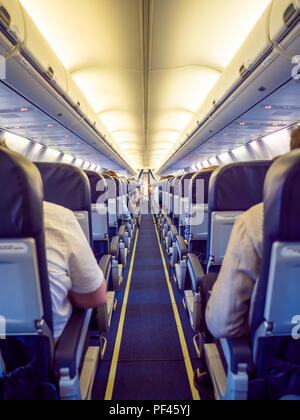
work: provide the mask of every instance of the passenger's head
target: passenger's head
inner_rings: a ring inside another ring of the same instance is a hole
[[[202,171],[213,171],[219,168],[219,166],[212,166],[202,169]]]
[[[291,135],[291,151],[295,150],[296,149],[300,148],[300,125],[297,125],[299,126],[295,129],[293,131]]]
[[[116,172],[114,171],[108,171],[103,173],[105,174],[103,175],[108,175],[109,176],[118,178],[118,176]]]

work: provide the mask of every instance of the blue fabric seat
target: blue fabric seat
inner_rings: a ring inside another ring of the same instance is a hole
[[[264,186],[264,225],[263,254],[261,270],[253,298],[250,323],[250,336],[233,339],[224,339],[220,341],[228,366],[228,371],[221,367],[220,359],[218,350],[214,344],[208,344],[204,345],[208,369],[214,384],[215,394],[218,399],[278,400],[287,395],[300,395],[300,342],[293,337],[293,331],[297,328],[296,315],[300,314],[300,285],[299,281],[300,273],[299,259],[300,251],[300,231],[299,216],[300,210],[299,187],[300,165],[300,151],[297,150],[277,160],[271,167],[267,174]]]

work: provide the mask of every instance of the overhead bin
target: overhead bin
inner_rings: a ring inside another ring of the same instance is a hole
[[[70,99],[74,107],[76,107],[88,120],[91,115],[92,111],[92,109],[88,102],[85,98],[82,92],[78,86],[69,72],[67,72],[67,82],[68,86],[67,93],[68,98]]]
[[[295,55],[299,55],[299,46],[300,38],[299,29],[295,30],[293,24],[299,23],[300,7],[300,0],[273,0],[241,47],[225,70],[208,96],[194,116],[191,122],[178,141],[178,147],[160,169],[159,173],[168,168],[205,142],[227,126],[291,78],[293,64],[289,58]],[[275,46],[278,42],[286,51],[283,57]]]
[[[60,88],[63,93],[67,93],[67,78],[66,71],[64,66],[56,55],[40,32],[31,18],[24,8],[22,8],[25,25],[25,36],[22,48],[25,51],[29,54],[30,58],[34,59],[41,69],[44,74],[48,77],[50,81],[56,84]]]
[[[23,43],[25,36],[25,29],[24,18],[23,14],[22,7],[19,2],[19,0],[0,0],[0,20],[2,25],[7,28],[10,35],[14,38],[17,43]]]
[[[78,109],[84,118],[89,121],[89,122],[102,136],[109,145],[115,150],[117,150],[117,146],[113,144],[113,141],[109,134],[103,125],[99,117],[93,109],[74,80],[71,74],[67,71],[68,88],[67,95],[68,99],[72,102],[73,106]]]
[[[103,154],[111,161],[112,165],[117,164],[121,168],[126,168],[129,172],[134,173],[114,145],[112,140],[106,131],[95,113],[67,70],[51,48],[18,0],[0,0],[0,55],[10,58],[6,62],[6,77],[3,82],[9,87],[21,94],[25,99],[41,109],[95,149],[95,153]]]
[[[296,16],[298,11],[300,11],[300,0],[273,0],[273,6],[270,11],[272,13],[270,14],[269,31],[270,39],[274,42],[284,31],[286,26],[290,25]]]

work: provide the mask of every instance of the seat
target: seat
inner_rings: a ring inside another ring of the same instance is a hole
[[[113,290],[119,290],[123,280],[123,265],[118,263],[121,261],[120,244],[120,239],[118,235],[111,238],[110,239],[109,230],[108,199],[108,186],[105,178],[100,173],[92,171],[85,171],[90,183],[91,192],[92,220],[92,225],[94,248],[95,254],[99,262],[103,255],[111,254],[112,276]]]
[[[119,243],[120,261],[125,269],[127,264],[128,250],[126,246],[125,241],[127,236],[125,226],[121,225],[119,229],[118,199],[118,186],[117,182],[115,178],[111,176],[106,174],[102,174],[102,175],[106,181],[108,190],[108,209],[109,231],[109,236],[111,240],[115,237],[119,237]],[[116,243],[111,242],[111,247],[110,251],[116,252]]]
[[[228,400],[265,399],[278,400],[292,394],[296,400],[300,395],[300,343],[297,339],[299,335],[293,333],[298,329],[300,309],[300,285],[299,281],[300,273],[299,257],[300,253],[300,234],[299,215],[300,209],[299,190],[300,162],[300,151],[296,150],[274,162],[267,175],[264,188],[264,230],[262,266],[253,297],[251,306],[249,327],[249,336],[236,339],[224,339],[220,342],[228,365],[227,370],[221,361],[220,352],[215,344],[205,344],[205,352],[208,368],[214,387],[216,399]]]
[[[198,333],[194,338],[194,344],[199,358],[202,354],[202,348],[205,341],[205,335],[202,329],[201,304],[201,280],[205,272],[219,272],[221,266],[225,255],[232,230],[235,222],[240,215],[255,205],[263,202],[263,193],[264,181],[268,170],[272,162],[268,161],[258,161],[254,162],[244,162],[230,164],[216,169],[210,177],[209,192],[208,236],[207,255],[208,266],[206,268],[194,254],[188,253],[186,257],[186,264],[191,288],[185,290],[185,304],[189,313],[192,328]]]
[[[131,215],[128,214],[127,201],[127,186],[123,179],[118,177],[113,177],[116,184],[117,204],[117,219],[119,231],[118,233],[120,237],[123,241],[125,245],[126,249],[126,255],[129,254],[131,247],[131,226],[129,222],[131,221]],[[127,261],[127,255],[126,256]]]
[[[135,213],[135,209],[134,205],[130,202],[130,198],[129,196],[130,192],[129,187],[129,182],[127,178],[123,177],[121,177],[121,181],[123,184],[123,213],[125,217],[124,222],[127,228],[131,244],[133,243],[133,240],[137,224],[137,218]]]
[[[175,274],[178,286],[181,290],[185,290],[185,284],[187,268],[187,261],[186,263],[187,252],[196,254],[201,262],[205,264],[208,233],[208,198],[209,182],[213,171],[204,171],[194,174],[184,182],[186,183],[185,190],[188,188],[188,197],[185,197],[183,201],[184,208],[182,218],[185,218],[185,236],[179,235],[177,236],[172,234],[172,229],[169,230],[169,240],[170,244],[173,248],[172,253],[172,265],[175,269]],[[183,226],[181,221],[181,228]]]
[[[91,211],[91,192],[89,180],[86,174],[80,169],[71,165],[63,163],[44,163],[38,162],[36,165],[40,172],[43,181],[44,189],[44,200],[64,207],[74,212],[88,240],[93,248],[92,212]],[[106,280],[108,292],[108,301],[106,305],[107,309],[104,313],[103,308],[99,308],[97,311],[102,313],[106,317],[101,324],[110,326],[109,319],[111,319],[112,313],[115,306],[108,306],[112,299],[114,300],[115,294],[111,285],[111,277],[112,259],[111,255],[104,255],[99,264],[102,270]],[[102,335],[108,331],[99,329],[103,353],[106,346],[106,341]]]
[[[43,208],[43,186],[40,174],[36,166],[22,156],[11,151],[0,149],[0,177],[1,191],[0,212],[1,216],[0,237],[0,299],[1,315],[6,319],[6,340],[0,340],[0,347],[9,375],[0,379],[2,393],[1,398],[10,399],[89,399],[99,356],[99,347],[89,347],[88,327],[91,317],[91,311],[74,310],[72,315],[55,349],[54,348],[52,308],[47,266],[44,231]]]
[[[194,252],[198,254],[203,253],[206,255],[207,242],[208,236],[208,205],[209,185],[210,179],[214,171],[210,170],[195,173],[191,180],[189,190],[189,200],[186,226],[187,224],[186,239],[189,243],[189,252]]]
[[[189,206],[189,192],[191,181],[195,174],[196,173],[192,172],[186,174],[181,178],[179,188],[179,234],[185,238],[185,234],[187,218],[188,214]]]
[[[263,200],[263,187],[266,174],[272,162],[270,161],[254,161],[252,162],[242,162],[225,165],[214,171],[210,179],[209,192],[208,237],[207,260],[208,271],[219,271],[222,264],[233,227],[235,222],[240,215]]]

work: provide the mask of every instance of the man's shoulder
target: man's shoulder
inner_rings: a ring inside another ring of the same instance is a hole
[[[74,217],[74,215],[72,211],[64,207],[51,203],[44,201],[44,214],[45,224],[53,222],[57,225],[58,224],[65,224],[67,220]]]
[[[239,218],[247,224],[252,224],[252,223],[261,225],[263,223],[264,209],[264,205],[265,204],[261,203],[252,207]]]
[[[254,244],[258,245],[262,243],[263,239],[263,235],[264,213],[264,205],[265,204],[261,203],[251,208],[246,212],[239,217],[239,223],[244,226],[244,228],[248,235],[251,239]]]

